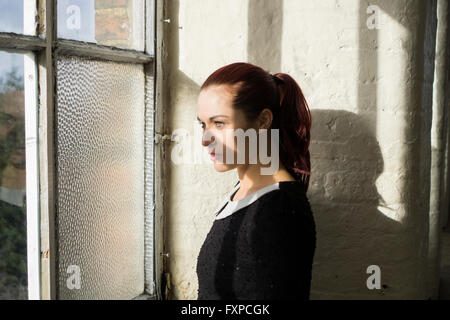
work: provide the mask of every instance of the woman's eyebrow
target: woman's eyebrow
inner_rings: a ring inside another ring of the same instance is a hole
[[[219,117],[224,117],[229,118],[229,116],[225,115],[216,115],[209,118],[209,119],[211,122],[214,118]],[[201,121],[198,116],[197,115],[197,120],[200,121]]]

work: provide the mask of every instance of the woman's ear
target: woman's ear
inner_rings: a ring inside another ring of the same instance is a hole
[[[259,129],[269,129],[271,126],[273,119],[273,115],[271,110],[267,108],[264,108],[261,112],[258,119],[258,125]]]

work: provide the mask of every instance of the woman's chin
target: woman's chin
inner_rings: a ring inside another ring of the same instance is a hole
[[[221,172],[225,172],[234,169],[235,166],[229,165],[222,163],[217,160],[215,160],[214,163],[214,167],[216,171]]]

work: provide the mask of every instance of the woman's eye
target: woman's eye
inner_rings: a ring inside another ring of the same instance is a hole
[[[220,121],[214,121],[215,125],[220,128],[221,127],[225,124],[224,123]],[[202,127],[200,128],[205,129],[205,124],[203,123],[198,122],[198,124]]]

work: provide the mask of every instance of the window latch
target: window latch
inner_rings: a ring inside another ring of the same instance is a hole
[[[161,140],[162,141],[167,140],[171,140],[172,136],[171,134],[167,134],[155,133],[154,136],[154,142],[155,144],[159,144]]]

